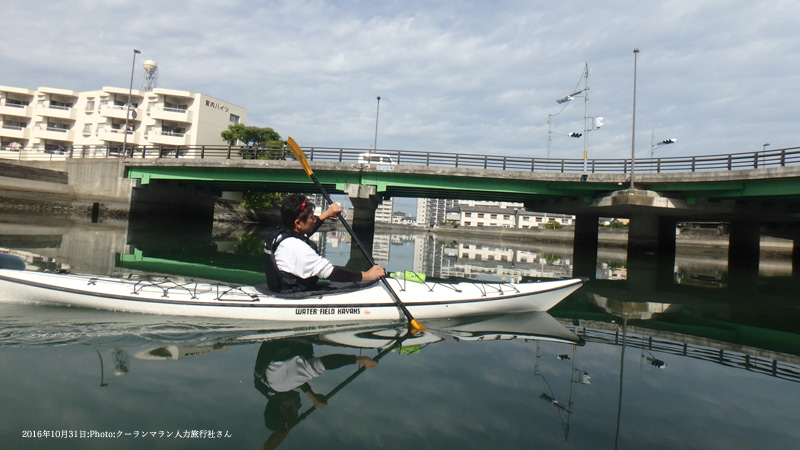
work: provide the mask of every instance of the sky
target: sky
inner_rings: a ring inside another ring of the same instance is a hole
[[[200,92],[247,109],[247,125],[273,128],[284,138],[291,136],[302,146],[370,148],[408,150],[545,158],[549,136],[551,158],[583,159],[584,140],[567,137],[570,132],[583,132],[586,98],[581,96],[562,106],[555,100],[587,86],[584,69],[588,67],[588,117],[603,117],[603,126],[588,133],[588,159],[625,158],[631,155],[634,108],[634,73],[636,77],[635,146],[637,157],[650,157],[651,140],[678,139],[677,143],[656,148],[655,156],[712,155],[772,149],[800,146],[800,91],[794,85],[800,69],[800,40],[795,37],[800,21],[800,2],[785,0],[762,2],[731,0],[604,1],[472,0],[265,0],[261,1],[39,0],[32,2],[2,2],[3,44],[0,48],[0,85],[28,88],[50,87],[84,91],[129,86],[134,48],[142,50],[134,66],[134,88],[142,86],[144,60],[155,60],[159,67],[158,87]]]

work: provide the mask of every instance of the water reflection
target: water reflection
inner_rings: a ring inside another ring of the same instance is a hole
[[[227,272],[223,281],[251,284],[257,278],[261,281],[261,244],[270,227],[240,224],[208,224],[200,226],[183,222],[127,222],[110,220],[96,224],[84,221],[16,214],[0,218],[0,246],[28,252],[49,264],[63,264],[77,272],[107,275],[126,269],[171,273],[188,276],[208,277],[214,269]],[[390,228],[370,236],[373,257],[380,264],[398,266],[395,270],[411,270],[435,277],[450,277],[486,281],[518,282],[533,278],[568,278],[572,276],[572,243],[568,241],[486,241],[485,237],[403,228]],[[683,247],[679,244],[675,264],[670,273],[658,276],[676,284],[723,287],[728,285],[725,246],[696,248],[696,243]],[[351,267],[365,262],[359,251],[350,245],[350,235],[330,225],[315,235],[325,256],[336,264]],[[602,246],[598,251],[596,279],[624,280],[628,278],[627,252],[623,246]],[[762,257],[760,272],[762,276],[791,277],[791,255],[774,255]]]
[[[800,315],[796,280],[779,277],[761,278],[758,294],[727,289],[725,258],[678,255],[675,283],[670,289],[631,290],[625,281],[600,280],[591,282],[545,315],[553,329],[524,323],[527,316],[425,324],[447,332],[410,337],[397,344],[405,331],[403,324],[329,329],[316,325],[282,328],[261,322],[165,317],[28,305],[0,304],[0,403],[19,406],[0,423],[4,437],[31,426],[163,429],[220,428],[234,435],[231,441],[202,443],[188,441],[175,444],[187,448],[261,448],[273,432],[263,422],[267,399],[250,383],[261,343],[295,338],[311,344],[314,356],[341,354],[374,358],[380,364],[367,372],[349,364],[308,381],[314,393],[325,394],[329,405],[318,411],[307,395],[297,391],[303,404],[293,430],[280,447],[366,448],[378,444],[395,448],[415,445],[422,441],[430,448],[711,448],[722,445],[730,448],[791,447],[800,439],[796,426],[796,399],[800,392]],[[129,232],[126,225],[49,223],[43,228],[20,224],[0,229],[5,248],[27,254],[28,261],[45,270],[61,269],[106,275],[156,272],[185,277],[261,281],[260,228],[216,226],[205,234],[181,228]],[[561,276],[571,267],[571,248],[553,243],[481,242],[466,235],[386,234],[375,236],[374,249],[391,271],[406,270],[467,278]],[[326,256],[339,265],[351,260],[349,237],[333,229],[324,234]],[[599,257],[616,279],[626,278],[625,251],[600,248]],[[9,448],[37,448],[37,441],[9,441]],[[785,274],[783,262],[763,264],[774,275]],[[114,441],[114,447],[136,448],[136,443]]]

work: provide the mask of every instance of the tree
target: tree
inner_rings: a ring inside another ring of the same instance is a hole
[[[246,208],[253,209],[257,209],[270,208],[280,204],[281,198],[281,194],[273,192],[246,191],[241,204]]]
[[[244,159],[283,159],[283,152],[284,142],[279,134],[271,128],[267,127],[261,127],[249,126],[239,123],[229,125],[228,129],[221,132],[221,136],[224,141],[230,145],[237,145],[238,142],[242,142],[245,148],[239,152]],[[260,151],[265,149],[272,149],[274,150]],[[280,149],[278,152],[273,149]]]
[[[558,229],[562,228],[562,224],[556,221],[551,219],[546,223],[542,225],[542,228],[547,229]]]

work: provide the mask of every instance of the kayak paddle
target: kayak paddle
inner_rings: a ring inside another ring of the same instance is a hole
[[[309,177],[316,185],[320,192],[329,203],[333,203],[331,198],[311,169],[303,152],[293,138],[289,137],[288,142],[296,158],[301,164],[304,170]],[[414,332],[427,329],[426,327],[417,321],[412,315],[388,282],[385,277],[381,277],[380,280],[393,298],[395,302],[402,311],[409,321],[411,328]],[[352,238],[371,265],[376,265],[372,256],[366,249],[340,212],[337,215],[340,221]]]

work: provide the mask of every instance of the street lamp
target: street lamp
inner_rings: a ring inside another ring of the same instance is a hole
[[[379,108],[381,97],[377,95],[376,121],[375,130],[375,134],[373,148],[375,150],[377,150],[377,144],[378,124],[379,112]]]
[[[766,158],[766,147],[771,145],[769,144],[771,143],[765,143],[763,144],[762,145],[762,166],[765,162]]]
[[[123,134],[124,132],[122,154],[124,158],[127,154],[126,151],[129,119],[131,103],[132,93],[132,87],[134,72],[136,55],[142,53],[138,50],[133,48],[133,57],[130,80],[128,100],[126,110],[126,115],[125,124]]]
[[[636,83],[637,61],[639,50],[638,48],[634,48],[633,52],[634,54],[634,67],[633,90],[633,101],[632,124],[632,132],[631,155],[631,169],[630,188],[632,191],[635,187],[634,181],[635,171],[635,124],[636,102]]]

